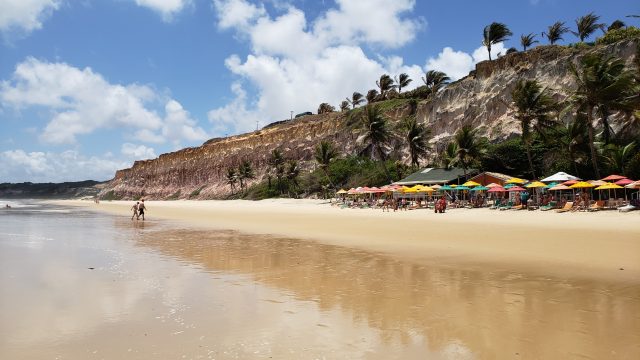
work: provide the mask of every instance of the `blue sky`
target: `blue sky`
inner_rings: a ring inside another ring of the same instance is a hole
[[[197,146],[212,137],[242,133],[289,117],[291,112],[315,111],[322,101],[336,106],[354,91],[365,93],[381,74],[409,73],[417,87],[425,70],[438,69],[457,79],[467,74],[477,62],[487,59],[486,50],[481,47],[482,27],[494,21],[506,23],[515,35],[507,43],[493,47],[496,54],[512,46],[519,48],[520,34],[539,34],[558,19],[574,30],[574,19],[593,11],[607,24],[617,19],[636,27],[639,20],[625,15],[640,14],[640,5],[634,1],[557,0],[485,1],[341,0],[334,1],[290,0],[0,0],[0,182],[106,180],[118,169],[130,166],[134,160],[150,158],[188,146]],[[566,33],[564,43],[576,42],[576,37]]]

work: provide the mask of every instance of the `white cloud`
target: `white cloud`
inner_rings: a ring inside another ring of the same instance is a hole
[[[468,75],[470,71],[474,69],[475,64],[481,61],[488,60],[488,53],[486,47],[480,46],[474,50],[472,54],[461,51],[456,51],[450,47],[446,47],[434,58],[432,57],[427,60],[425,67],[428,70],[437,70],[445,72],[452,80],[456,80]],[[492,46],[491,55],[495,60],[499,53],[505,54],[505,48],[503,43],[499,43]]]
[[[186,6],[191,5],[192,0],[135,0],[137,5],[149,8],[154,11],[158,12],[162,17],[164,21],[171,21],[175,15],[183,10]]]
[[[221,29],[238,28],[243,29],[247,29],[250,23],[260,17],[265,15],[264,7],[251,4],[243,0],[228,0],[224,1],[218,0],[214,0],[214,6],[216,7],[218,16],[218,27]]]
[[[250,41],[252,53],[244,59],[232,54],[226,61],[226,67],[243,81],[237,81],[231,86],[235,97],[226,105],[209,111],[209,120],[214,123],[214,129],[221,132],[240,132],[254,129],[256,120],[264,123],[289,118],[291,112],[315,111],[321,102],[328,102],[336,106],[354,91],[364,93],[375,86],[375,80],[385,72],[393,76],[406,71],[414,80],[411,87],[417,86],[422,70],[419,66],[405,66],[401,57],[371,59],[363,51],[359,44],[373,45],[392,48],[401,46],[414,39],[416,33],[422,25],[421,21],[402,16],[414,7],[414,1],[408,0],[337,1],[337,8],[327,11],[310,24],[302,11],[290,5],[286,6],[279,16],[271,17],[264,9],[244,0],[215,0],[214,5],[218,13],[218,26],[222,29],[234,29]],[[257,90],[257,101],[248,100],[246,83]],[[249,9],[244,15],[237,9]],[[229,19],[226,14],[238,14]]]
[[[157,157],[153,148],[142,145],[137,145],[129,143],[124,143],[121,148],[122,154],[130,158],[133,158],[137,160],[150,159]]]
[[[140,141],[160,143],[169,140],[176,144],[183,140],[190,141],[206,139],[207,135],[174,99],[166,99],[148,86],[135,84],[127,85],[111,84],[89,68],[79,69],[64,63],[46,63],[33,58],[29,58],[16,66],[12,81],[4,81],[0,83],[0,100],[4,106],[10,106],[18,109],[30,107],[46,107],[52,115],[39,138],[45,142],[55,144],[67,144],[76,142],[77,136],[92,133],[100,129],[118,128],[133,129],[141,135]],[[154,104],[166,101],[164,117],[154,108]]]
[[[77,151],[70,150],[59,153],[47,152],[26,152],[21,149],[0,152],[0,178],[9,182],[22,182],[26,181],[37,182],[52,182],[75,181],[88,179],[99,180],[106,180],[112,178],[115,171],[130,166],[133,161],[121,160],[114,160],[107,157],[88,157],[80,155]]]
[[[42,28],[42,23],[53,11],[58,9],[63,1],[59,0],[0,0],[0,31],[7,31],[17,29],[28,32]]]

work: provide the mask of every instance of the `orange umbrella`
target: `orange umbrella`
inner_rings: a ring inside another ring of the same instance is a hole
[[[612,174],[600,180],[607,181],[617,181],[626,178],[625,176],[618,175]]]

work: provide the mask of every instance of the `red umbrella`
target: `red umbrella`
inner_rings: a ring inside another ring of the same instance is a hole
[[[627,178],[623,178],[615,182],[615,184],[622,186],[624,186],[633,183],[634,181]]]
[[[491,188],[487,191],[490,193],[499,192],[506,192],[507,190],[501,186],[496,186]]]
[[[616,181],[627,178],[624,176],[612,174],[600,180],[607,181]]]
[[[566,185],[568,186],[573,185],[579,182],[578,180],[570,180],[563,182],[562,185]]]

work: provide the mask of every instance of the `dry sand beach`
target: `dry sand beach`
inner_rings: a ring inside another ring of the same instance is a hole
[[[499,211],[484,209],[456,209],[439,215],[427,210],[416,210],[390,213],[369,209],[340,209],[320,200],[278,200],[256,201],[147,201],[149,219],[170,219],[184,221],[197,227],[238,231],[251,234],[266,234],[319,241],[323,243],[374,251],[442,265],[490,266],[495,269],[522,270],[538,273],[626,281],[636,283],[640,281],[640,212],[624,214],[615,211],[591,213],[573,213],[557,214],[553,212]],[[116,201],[97,204],[86,201],[61,201],[66,205],[81,206],[96,210],[127,216],[133,201]]]

